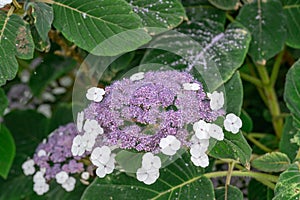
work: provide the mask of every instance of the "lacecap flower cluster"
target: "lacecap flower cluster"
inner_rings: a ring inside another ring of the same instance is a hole
[[[196,166],[205,167],[209,166],[209,160],[206,151],[208,150],[210,137],[220,141],[224,139],[223,127],[214,123],[219,117],[224,119],[223,125],[226,130],[237,134],[242,125],[240,118],[232,113],[226,114],[223,108],[224,104],[224,93],[216,91],[209,93],[205,93],[203,85],[190,74],[186,72],[181,72],[173,70],[167,71],[157,71],[141,72],[134,74],[129,78],[125,78],[115,82],[104,89],[95,87],[87,89],[86,98],[91,101],[90,105],[83,111],[78,113],[77,122],[77,128],[80,134],[75,137],[73,141],[72,152],[74,156],[80,156],[86,153],[91,153],[90,161],[97,167],[96,173],[101,179],[107,174],[112,173],[117,163],[114,152],[119,152],[115,149],[122,149],[143,154],[140,168],[136,172],[137,179],[147,184],[152,184],[159,178],[159,170],[163,164],[159,155],[173,156],[178,153],[180,149],[189,149],[191,156],[191,160]]]
[[[116,167],[121,168],[118,164],[116,157],[121,150],[126,150],[137,153],[142,154],[140,166],[135,173],[137,180],[149,185],[155,183],[159,176],[159,170],[163,165],[162,156],[174,157],[185,149],[189,151],[194,165],[206,168],[209,164],[207,152],[211,138],[219,141],[224,139],[224,130],[237,134],[243,123],[239,117],[232,113],[226,114],[224,108],[224,93],[217,91],[210,93],[205,92],[202,84],[189,73],[172,70],[166,71],[157,71],[141,72],[134,74],[129,78],[116,81],[104,89],[96,87],[92,87],[87,90],[86,98],[91,101],[87,108],[77,114],[77,123],[68,125],[57,130],[48,138],[48,142],[42,143],[37,149],[33,159],[25,162],[23,167],[25,175],[35,173],[31,166],[37,165],[45,180],[36,183],[39,187],[35,190],[39,195],[44,193],[50,188],[45,185],[51,178],[55,178],[57,183],[61,184],[66,191],[71,191],[76,181],[70,174],[83,172],[82,177],[88,177],[92,173],[85,172],[81,159],[88,156],[97,176],[101,178],[113,172]],[[224,120],[221,126],[216,120],[220,118]],[[60,137],[67,137],[61,141]]]

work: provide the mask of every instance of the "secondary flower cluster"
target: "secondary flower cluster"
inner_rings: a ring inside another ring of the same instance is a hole
[[[142,165],[136,172],[137,179],[147,184],[151,184],[155,182],[159,176],[159,169],[162,165],[160,155],[174,156],[181,149],[190,149],[191,157],[191,161],[197,166],[206,167],[209,163],[208,156],[206,152],[208,148],[210,139],[224,140],[223,126],[227,131],[234,133],[238,133],[242,125],[241,121],[234,113],[226,114],[223,108],[224,102],[224,96],[222,92],[215,91],[211,93],[205,93],[202,84],[193,78],[189,73],[170,70],[171,71],[141,72],[134,74],[129,78],[125,78],[112,84],[104,89],[93,87],[88,89],[86,96],[92,102],[84,111],[79,113],[77,119],[77,128],[80,134],[73,139],[72,152],[74,156],[82,155],[86,152],[91,154],[90,160],[97,167],[96,174],[102,178],[107,174],[112,173],[116,163],[115,154],[111,152],[115,149],[126,149],[143,154]],[[219,117],[224,119],[223,125],[214,122]]]
[[[33,157],[33,159],[29,159],[23,163],[22,168],[25,175],[33,175],[34,173],[33,180],[34,184],[33,189],[39,196],[45,193],[49,190],[49,182],[54,179],[67,191],[71,191],[75,188],[76,179],[70,176],[72,174],[80,173],[84,171],[84,167],[83,163],[79,161],[83,156],[73,156],[71,150],[72,145],[74,137],[78,134],[77,128],[74,122],[66,125],[59,128],[50,134],[37,148]]]

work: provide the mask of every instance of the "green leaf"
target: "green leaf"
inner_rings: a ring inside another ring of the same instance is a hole
[[[214,195],[213,186],[210,180],[203,176],[203,169],[196,167],[190,162],[190,157],[186,153],[183,159],[179,159],[167,167],[160,170],[160,177],[153,185],[145,185],[144,183],[140,182],[134,178],[128,176],[123,173],[116,175],[111,175],[103,179],[96,178],[94,182],[90,185],[84,193],[81,199],[84,200],[89,199],[87,200],[99,199],[100,196],[102,200],[115,199],[124,199],[128,200],[145,199],[181,199],[179,200],[197,199],[214,200]]]
[[[224,88],[225,86],[225,92],[224,96],[226,97],[225,105],[226,103],[226,112],[229,113],[233,113],[239,116],[240,115],[243,102],[243,89],[242,82],[240,76],[238,72],[236,72],[229,81],[225,83]]]
[[[1,87],[0,89],[0,116],[2,116],[4,112],[8,105],[8,100],[3,89]]]
[[[43,41],[41,37],[37,31],[36,27],[32,26],[31,27],[31,32],[35,46],[36,49],[41,52],[49,52],[50,48],[50,41],[48,37],[46,40],[47,41]]]
[[[290,164],[290,160],[286,154],[279,152],[272,152],[261,156],[253,160],[252,161],[252,167],[265,172],[280,172],[285,170],[288,168]]]
[[[234,23],[229,25],[225,32],[223,32],[223,24],[209,20],[205,20],[197,23],[182,24],[177,30],[182,33],[170,32],[155,39],[154,42],[149,45],[150,48],[156,49],[160,49],[160,51],[154,50],[149,50],[145,55],[141,63],[160,63],[176,68],[181,65],[188,66],[189,71],[191,67],[199,72],[210,91],[215,90],[232,77],[237,69],[241,66],[245,58],[250,40],[250,35],[239,23]]]
[[[296,135],[297,131],[295,127],[293,125],[293,121],[292,117],[287,117],[285,121],[285,122],[282,135],[279,146],[279,150],[284,153],[288,156],[290,160],[294,160],[295,157],[299,148],[299,146],[298,145],[291,142],[291,139]]]
[[[163,0],[159,1],[155,0],[149,0],[145,1],[137,0],[127,0],[127,1],[132,7],[134,12],[139,15],[142,20],[143,25],[146,27],[152,27],[159,28],[161,27],[171,29],[179,25],[183,20],[187,18],[185,14],[185,11],[180,1],[176,0]]]
[[[249,162],[250,160],[251,152],[251,148],[245,139],[241,132],[236,134],[233,134],[229,132],[225,131],[224,132],[224,136],[225,136],[223,141],[218,141],[213,148],[209,151],[209,155],[210,155],[216,158],[223,159],[233,159],[242,163],[245,167],[249,168],[250,166]]]
[[[10,199],[15,200],[20,199],[24,199],[28,196],[33,194],[34,193],[33,188],[33,183],[32,176],[26,176],[22,174],[22,175],[19,176],[8,180],[0,184],[0,192],[1,190],[0,200],[6,200]]]
[[[42,142],[42,139],[46,137],[48,133],[47,132],[48,120],[44,115],[40,114],[35,111],[31,110],[27,110],[23,111],[16,110],[11,112],[4,117],[4,123],[8,129],[9,129],[15,140],[16,146],[16,158],[13,165],[17,168],[14,168],[14,173],[17,174],[23,173],[22,172],[20,165],[30,156],[34,153],[35,149],[38,145],[38,144]]]
[[[73,69],[76,65],[75,61],[70,59],[60,58],[62,57],[54,56],[50,55],[50,56],[45,57],[43,61],[36,69],[35,74],[30,77],[29,85],[31,89],[31,90],[35,96],[40,96],[45,88],[47,87],[47,85],[51,83],[51,81],[55,80],[68,72]]]
[[[251,179],[248,186],[248,199],[251,200],[271,200],[273,198],[274,194],[273,190],[269,188],[260,182],[254,179]]]
[[[111,56],[132,50],[134,50],[140,46],[148,42],[151,38],[143,29],[135,30],[142,27],[141,18],[133,12],[131,6],[124,0],[104,0],[100,1],[96,0],[84,1],[86,2],[69,0],[53,0],[54,20],[53,24],[55,28],[62,32],[66,38],[80,47],[96,55]]]
[[[228,185],[227,195],[227,199],[230,200],[243,200],[243,194],[241,190],[234,186]],[[225,191],[226,193],[225,187],[220,187],[215,189],[216,200],[224,200],[225,198]]]
[[[286,76],[285,88],[284,93],[284,99],[287,105],[287,106],[291,112],[294,119],[294,123],[297,124],[300,120],[300,60],[298,60],[289,70]],[[294,126],[298,129],[300,129],[300,123],[299,126]]]
[[[286,33],[285,23],[286,23],[285,17],[281,3],[279,0],[258,1],[259,0],[252,3],[246,4],[242,7],[237,18],[251,33],[252,39],[249,50],[249,54],[255,62],[261,64],[265,64],[267,60],[274,56],[283,49],[284,43],[285,43]],[[276,13],[276,15],[273,14]]]
[[[247,133],[250,133],[253,129],[253,122],[251,118],[248,113],[244,110],[242,110],[240,117],[243,123],[242,128],[241,127],[242,131],[243,131]]]
[[[300,36],[300,31],[299,26],[300,28],[300,22],[298,19],[298,18],[300,14],[300,1],[298,0],[282,0],[283,4],[284,14],[286,15],[287,21],[286,25],[287,27],[287,35],[286,44],[294,48],[300,48],[300,39],[299,34]]]
[[[22,27],[23,27],[24,23],[20,16],[14,14],[10,16],[8,16],[0,10],[0,86],[5,84],[7,80],[12,80],[16,75],[18,69],[18,65],[17,61],[15,57],[16,53],[16,43],[17,34]]]
[[[280,174],[279,179],[277,183],[274,192],[275,190],[275,197],[272,199],[275,200],[280,200],[284,199],[295,200],[299,199],[300,193],[300,178],[299,163],[297,162],[293,164],[292,164],[286,171]]]
[[[15,143],[13,138],[11,134],[7,128],[3,125],[0,124],[0,167],[0,176],[1,176],[6,179],[10,170],[12,164],[15,156]]]
[[[210,3],[220,9],[227,10],[237,10],[240,4],[239,0],[225,0],[227,1],[221,0],[209,0]]]
[[[38,2],[31,2],[27,4],[26,9],[29,9],[29,6],[32,10],[31,13],[34,19],[34,24],[39,34],[43,41],[46,41],[48,37],[48,33],[51,28],[51,27],[53,20],[53,11],[52,7],[44,3]]]
[[[16,46],[17,57],[21,59],[29,59],[33,58],[34,50],[34,42],[31,33],[29,24],[25,23],[24,26],[20,27],[18,30],[18,32],[15,44]]]

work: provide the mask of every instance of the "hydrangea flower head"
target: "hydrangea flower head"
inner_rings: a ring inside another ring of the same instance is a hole
[[[82,154],[82,157],[78,155],[74,157],[71,151],[73,142],[75,137],[79,136],[78,133],[77,127],[74,123],[70,123],[57,129],[50,134],[47,139],[44,139],[42,143],[36,148],[35,153],[32,160],[30,159],[23,163],[22,167],[25,175],[30,175],[34,174],[33,179],[34,184],[33,189],[38,195],[42,195],[47,192],[50,188],[48,183],[53,179],[56,179],[56,182],[62,186],[66,191],[70,191],[74,189],[76,180],[69,175],[79,173],[84,171],[84,165],[79,160],[86,156],[86,154]],[[39,169],[35,174],[36,169]]]

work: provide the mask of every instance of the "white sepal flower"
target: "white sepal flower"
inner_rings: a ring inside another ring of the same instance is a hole
[[[98,134],[103,134],[103,129],[96,120],[92,120],[88,119],[85,122],[85,123],[83,128],[86,133],[91,134],[95,136],[100,135]]]
[[[208,166],[209,164],[209,160],[208,156],[204,153],[197,157],[191,156],[191,160],[195,166],[198,166],[203,167],[203,168]]]
[[[60,172],[55,175],[55,178],[57,183],[62,184],[67,181],[67,180],[69,177],[68,173],[64,171],[62,171]]]
[[[166,155],[171,155],[169,156],[176,154],[177,150],[181,149],[180,148],[181,143],[176,137],[172,135],[168,135],[166,138],[162,138],[160,141],[159,145],[161,149],[161,152]]]
[[[90,157],[91,162],[96,166],[102,166],[107,163],[108,163],[111,157],[111,151],[109,147],[107,146],[101,146],[103,147],[98,147],[93,150]]]
[[[31,175],[33,175],[35,171],[34,164],[35,164],[33,159],[28,159],[30,160],[25,161],[22,165],[23,172],[26,176]]]
[[[139,72],[137,73],[136,73],[130,76],[130,80],[133,81],[135,81],[140,80],[144,78],[144,72]]]
[[[159,157],[158,156],[154,156],[151,152],[147,152],[149,153],[144,154],[142,158],[142,166],[144,169],[149,170],[153,168],[155,169],[159,169],[161,166],[161,161]]]
[[[89,172],[86,171],[81,174],[81,178],[84,180],[88,180],[90,176]]]
[[[71,146],[71,151],[73,156],[80,156],[84,154],[87,144],[86,138],[80,135],[78,135],[73,139],[72,148]]]
[[[104,164],[100,164],[96,170],[96,173],[98,177],[102,178],[106,176],[108,174],[112,173],[115,167],[115,155],[113,155],[115,154],[111,155],[109,160],[108,162]]]
[[[45,182],[36,182],[35,184],[34,182],[33,189],[37,194],[38,195],[42,195],[48,191],[49,191],[49,185]]]
[[[81,132],[83,127],[84,116],[84,112],[82,111],[83,112],[79,112],[77,115],[77,128],[79,132]]]
[[[68,192],[70,192],[74,190],[76,182],[76,179],[73,177],[69,177],[62,185],[63,188]]]
[[[222,108],[224,104],[224,97],[223,92],[219,92],[215,91],[212,94],[208,93],[207,94],[207,95],[210,100],[210,108],[213,110],[218,110]]]
[[[223,129],[219,126],[215,124],[210,124],[209,128],[209,132],[208,130],[210,137],[211,137],[216,139],[220,141],[224,139],[224,136]]]
[[[6,5],[12,3],[12,0],[1,0],[0,3],[0,8],[2,8]]]
[[[196,122],[193,125],[193,130],[195,131],[195,135],[199,138],[197,139],[208,139],[210,138],[209,133],[208,134],[210,124],[205,122],[206,121],[200,120]]]
[[[239,132],[239,130],[242,126],[242,122],[240,118],[234,114],[232,113],[228,114],[227,113],[226,117],[224,121],[224,126],[225,130],[226,130],[235,134]]]
[[[103,96],[105,93],[105,92],[102,88],[92,87],[88,89],[86,94],[86,98],[89,100],[96,102],[101,102],[103,98]]]
[[[189,90],[196,91],[200,89],[200,85],[197,83],[184,83],[183,86],[184,91],[185,90]]]

